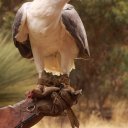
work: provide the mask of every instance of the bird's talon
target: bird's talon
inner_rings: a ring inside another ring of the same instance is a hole
[[[82,95],[82,89],[72,92],[72,94],[77,95]]]

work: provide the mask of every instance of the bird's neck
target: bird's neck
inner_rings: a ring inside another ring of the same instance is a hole
[[[62,9],[63,9],[66,4],[69,0],[34,0],[32,3],[32,7],[31,5],[32,9],[31,9],[33,13],[33,14],[38,15],[39,18],[43,18],[43,20],[45,16],[45,20],[50,20],[51,23],[51,20],[57,20],[57,22],[59,18],[60,19]]]
[[[55,7],[59,9],[62,9],[66,3],[70,1],[71,0],[36,0],[32,1],[36,4],[37,4],[41,6],[46,6],[44,5],[49,6]]]

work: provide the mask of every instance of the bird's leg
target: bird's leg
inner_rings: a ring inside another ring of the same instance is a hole
[[[69,53],[65,51],[66,52],[61,53],[61,69],[62,75],[60,77],[60,82],[66,84],[66,85],[70,85],[70,81],[69,76],[70,72],[72,69],[73,67],[74,69],[74,61],[73,63],[74,59],[72,58],[74,58],[71,53]]]
[[[42,85],[42,86],[46,85],[46,87],[49,83],[50,74],[45,72],[46,71],[41,71],[43,72],[39,72],[38,80],[37,85]]]
[[[56,87],[63,88],[65,85],[69,85],[70,83],[70,82],[69,78],[67,74],[64,74],[59,76],[55,75],[52,75],[50,79],[48,80],[50,80],[49,84]]]
[[[54,86],[60,88],[60,91],[62,89],[72,94],[74,94],[74,90],[70,85],[70,80],[68,75],[66,74],[65,74],[58,76],[54,76],[54,80],[57,82],[52,81],[54,82]]]
[[[37,71],[39,76],[38,77],[40,80],[38,80],[39,82],[37,83],[41,83],[40,82],[42,78],[42,74],[44,70],[44,67],[43,58],[40,52],[40,49],[36,46],[32,44],[33,45],[32,48],[33,55],[34,61],[36,68]]]
[[[44,91],[44,86],[46,85],[47,81],[47,75],[45,71],[44,72],[44,67],[43,58],[41,54],[41,52],[39,48],[35,46],[31,47],[34,48],[32,50],[35,64],[38,74],[38,76],[37,87],[31,91],[27,93],[27,97],[29,98],[36,99],[36,97],[39,97]]]
[[[60,75],[59,80],[62,84],[70,85],[70,81],[69,76],[68,74],[62,74],[64,75]]]
[[[60,88],[54,86],[54,84],[51,84],[51,78],[52,74],[50,73],[48,73],[44,71],[43,72],[39,74],[39,76],[37,86],[36,88],[32,90],[27,93],[27,97],[33,99],[36,103],[37,99],[40,99],[48,95],[52,92],[55,92],[60,90]]]
[[[43,62],[44,59],[41,53],[42,53],[39,47],[33,46],[33,50],[32,48],[35,65],[38,73],[38,78],[37,85],[40,87],[38,88],[45,86],[43,85],[47,84],[48,76],[46,72],[44,70],[44,60]]]
[[[59,81],[61,88],[63,85],[64,89],[65,89],[72,93],[74,92],[74,90],[70,85],[70,80],[69,76],[70,72],[74,67],[74,61],[75,55],[72,49],[70,50],[66,50],[68,49],[66,46],[66,48],[62,50],[60,54],[61,54],[61,70],[62,74],[59,78]]]

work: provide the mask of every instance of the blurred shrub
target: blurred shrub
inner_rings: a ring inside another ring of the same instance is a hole
[[[128,23],[128,1],[126,0],[88,0],[81,0],[81,2],[72,0],[72,2],[75,6],[79,12],[79,13],[82,18],[83,22],[84,22],[87,29],[89,39],[93,42],[97,43],[102,41],[106,42],[105,41],[109,42],[111,40],[116,40],[117,42],[117,39],[123,40],[127,37],[123,37],[126,36],[127,29]],[[93,40],[96,38],[96,41]]]

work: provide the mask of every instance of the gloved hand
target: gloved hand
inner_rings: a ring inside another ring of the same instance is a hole
[[[35,90],[34,94],[36,94],[38,92],[38,95],[37,95],[33,95],[38,97],[36,97],[28,98],[23,101],[20,102],[13,106],[8,106],[0,109],[0,128],[29,128],[36,124],[37,123],[45,116],[57,116],[61,115],[66,109],[68,115],[71,122],[72,128],[77,127],[79,127],[79,123],[71,108],[72,105],[76,103],[81,91],[70,91],[70,89],[64,88],[61,89],[52,87],[47,87],[46,86],[45,91],[42,92],[38,90],[37,92]]]
[[[81,90],[75,91],[70,87],[69,89],[68,86],[65,86],[62,88],[61,89],[57,87],[49,87],[45,86],[43,90],[43,91],[38,88],[39,89],[35,89],[31,91],[30,90],[29,97],[30,95],[33,100],[27,105],[26,110],[31,113],[35,114],[35,117],[44,116],[57,116],[61,115],[64,111],[65,109],[67,112],[67,114],[71,123],[72,127],[73,128],[76,126],[77,128],[79,127],[79,123],[74,113],[71,108],[72,106],[73,105],[77,103],[78,98],[81,93]],[[26,128],[25,125],[28,125],[27,120],[25,120],[26,122],[26,124],[24,124],[23,128],[25,127]]]

